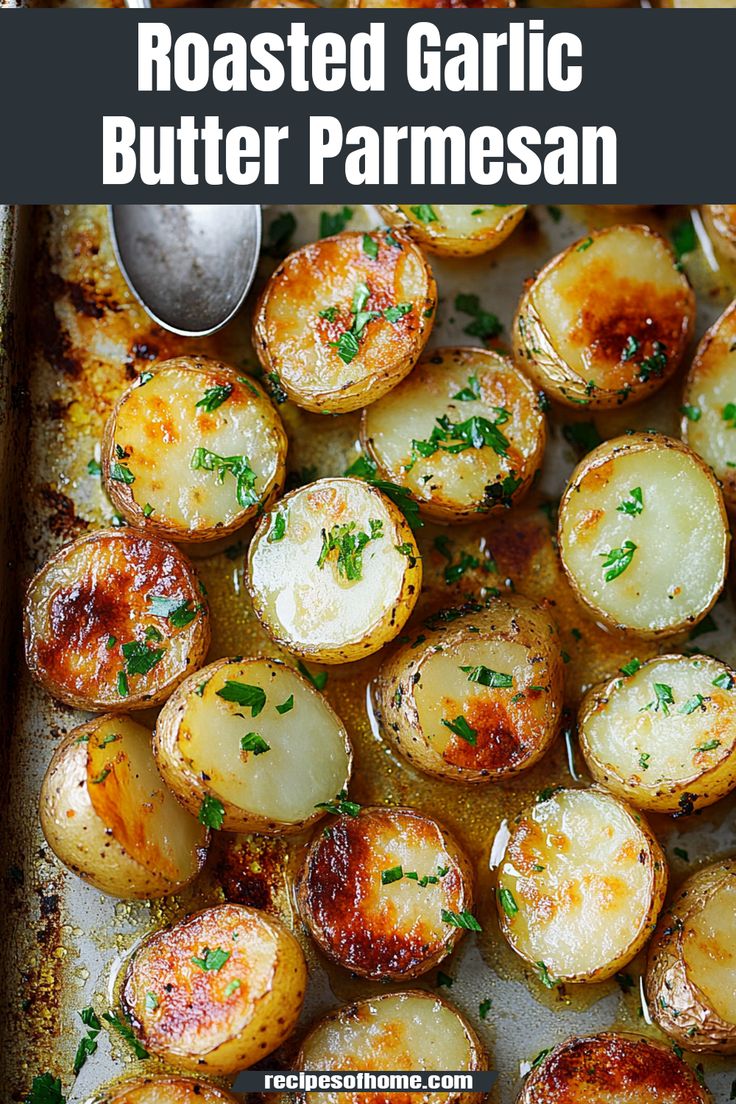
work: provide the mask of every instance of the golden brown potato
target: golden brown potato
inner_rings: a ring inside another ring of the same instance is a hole
[[[638,954],[650,936],[665,897],[668,875],[664,854],[643,818],[603,789],[595,788],[582,790],[562,789],[543,791],[533,805],[516,818],[499,867],[497,905],[502,930],[514,951],[533,966],[542,984],[553,989],[558,982],[596,982],[612,976]]]
[[[175,545],[131,529],[111,529],[92,532],[65,546],[38,571],[28,587],[25,604],[24,633],[27,664],[35,678],[52,696],[74,707],[102,712],[111,708],[142,709],[161,704],[190,671],[201,664],[209,647],[210,631],[206,599],[193,567]]]
[[[481,930],[472,915],[472,875],[469,861],[453,838],[437,822],[415,810],[403,808],[364,808],[338,799],[333,808],[343,814],[313,841],[298,883],[298,903],[301,917],[320,948],[329,958],[354,973],[366,978],[404,980],[418,977],[445,959],[461,936],[464,928]]]
[[[686,443],[711,466],[721,485],[727,507],[732,511],[736,510],[736,301],[734,301],[708,331],[701,341],[686,378],[682,408],[682,436]]]
[[[106,715],[72,730],[55,751],[41,786],[40,821],[47,842],[63,864],[100,890],[120,898],[151,898],[178,891],[196,875],[204,862],[209,838],[206,829],[182,809],[163,784],[151,753],[151,735],[148,729],[123,715]]]
[[[212,1083],[198,1079],[173,1075],[134,1077],[120,1080],[97,1091],[87,1104],[238,1104],[235,1097]]]
[[[152,933],[140,944],[126,971],[120,1003],[139,1041],[149,1053],[177,1066],[201,1072],[226,1075],[245,1069],[274,1051],[291,1033],[301,1010],[307,977],[304,957],[297,941],[279,920],[243,905],[224,904],[198,912],[167,928]]]
[[[269,659],[222,659],[194,673],[176,690],[159,715],[154,737],[154,754],[163,778],[193,816],[201,815],[204,802],[224,830],[281,834],[298,832],[325,814],[320,806],[348,787],[353,754],[346,730],[324,697],[302,676],[282,662]]]
[[[656,1101],[668,1104],[712,1104],[712,1097],[706,1088],[700,1084],[694,1072],[671,1048],[655,1040],[631,1034],[607,1032],[595,1035],[570,1038],[558,1046],[531,1071],[517,1100],[517,1104],[625,1104],[652,1104]]]
[[[418,205],[379,205],[378,210],[388,225],[404,230],[425,248],[440,255],[453,256],[471,256],[488,252],[502,243],[521,221],[526,210],[525,205],[488,205],[422,204]],[[427,8],[458,7],[515,7],[514,1],[496,0],[489,2],[482,0],[418,0],[408,3],[401,3],[397,0],[358,0],[350,6],[361,7],[396,8],[403,7]]]
[[[263,517],[249,548],[246,580],[256,614],[273,640],[298,655],[326,663],[344,663],[370,655],[401,631],[417,600],[421,585],[421,561],[412,532],[402,512],[379,490],[356,478],[329,478],[300,488],[283,498],[275,509]]]
[[[535,764],[547,750],[557,734],[563,701],[563,663],[557,630],[545,611],[520,597],[510,601],[495,598],[484,612],[470,613],[448,625],[424,634],[420,645],[413,641],[404,645],[383,664],[377,682],[377,703],[382,735],[417,768],[440,778],[466,782],[494,782],[511,778]]]
[[[340,1008],[330,1013],[312,1029],[303,1043],[295,1064],[296,1069],[321,1071],[374,1070],[420,1071],[429,1070],[475,1071],[488,1069],[488,1059],[483,1047],[471,1025],[452,1005],[435,994],[412,990],[404,992],[385,994]],[[410,1100],[420,1104],[481,1104],[483,1094],[468,1092],[417,1092],[390,1096],[398,1103]],[[388,1098],[384,1092],[344,1092],[314,1091],[305,1098],[313,1104],[384,1104]]]
[[[578,723],[581,745],[589,770],[598,782],[636,807],[680,815],[715,802],[736,787],[736,672],[720,661],[704,655],[666,655],[645,662],[627,676],[619,676],[590,690],[581,704]]]
[[[662,1030],[687,1050],[728,1054],[736,1054],[736,859],[719,862],[700,870],[683,885],[672,903],[663,913],[650,948],[646,987],[650,1012]]]
[[[579,599],[610,627],[648,638],[669,635],[699,623],[715,603],[725,582],[730,536],[722,495],[710,468],[692,451],[675,439],[649,432],[613,438],[593,450],[574,470],[559,506],[558,539],[563,567]]]
[[[231,534],[267,506],[283,488],[287,440],[280,418],[270,399],[256,382],[223,363],[206,357],[188,356],[166,361],[143,375],[120,396],[108,421],[101,450],[104,485],[115,507],[131,524],[166,538],[188,542],[212,541]]]
[[[478,521],[478,514],[517,502],[527,491],[542,461],[546,439],[546,422],[532,384],[507,358],[479,348],[440,348],[427,353],[404,381],[362,413],[361,444],[376,464],[382,478],[408,488],[426,518],[446,523]]]
[[[706,205],[701,208],[704,221],[710,237],[723,254],[729,258],[736,259],[736,204],[715,204]],[[702,0],[700,4],[695,0],[682,1],[672,6],[735,7],[734,0],[724,0],[720,3],[715,0],[710,0],[706,3]]]
[[[567,405],[606,408],[640,400],[660,387],[676,370],[692,332],[695,310],[695,296],[664,239],[644,225],[619,225],[593,232],[551,260],[523,292],[513,326],[514,354],[520,366],[553,398]]]
[[[312,411],[335,414],[358,409],[381,397],[407,375],[421,353],[433,326],[437,292],[432,272],[420,249],[408,237],[381,231],[346,232],[312,243],[291,254],[274,272],[262,294],[254,314],[254,346],[268,378],[297,404]]]

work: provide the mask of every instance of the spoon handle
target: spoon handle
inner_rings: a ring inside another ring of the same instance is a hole
[[[151,7],[151,0],[125,0],[125,5],[129,8],[146,9]]]

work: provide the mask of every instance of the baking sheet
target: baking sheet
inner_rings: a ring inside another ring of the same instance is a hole
[[[248,308],[215,338],[188,341],[165,333],[152,324],[125,287],[113,260],[103,207],[35,208],[30,235],[18,235],[16,218],[5,216],[6,246],[0,260],[1,336],[13,364],[4,363],[4,405],[15,411],[14,426],[3,423],[4,461],[16,466],[4,479],[3,539],[18,538],[18,556],[2,555],[3,592],[12,604],[3,621],[13,634],[12,703],[5,728],[5,959],[8,1002],[3,1057],[10,1100],[23,1100],[34,1074],[48,1070],[61,1077],[70,1104],[82,1101],[101,1083],[135,1067],[123,1042],[102,1031],[97,1050],[74,1080],[70,1072],[82,1025],[76,1012],[91,1003],[99,1015],[113,1006],[119,973],[142,934],[205,904],[229,898],[273,910],[292,926],[302,941],[312,973],[301,1027],[329,1008],[388,987],[354,980],[320,958],[295,919],[290,886],[305,840],[281,841],[218,835],[202,878],[183,896],[150,903],[122,903],[105,897],[61,868],[40,837],[36,807],[41,778],[59,737],[87,716],[52,702],[32,685],[19,661],[18,583],[6,573],[9,558],[24,580],[63,542],[114,519],[112,509],[87,465],[97,452],[103,422],[121,388],[154,361],[196,350],[220,356],[249,372],[257,369],[248,338]],[[637,985],[625,995],[615,981],[546,991],[497,933],[488,860],[495,834],[532,794],[551,783],[585,780],[581,756],[560,742],[541,764],[511,785],[468,788],[423,778],[386,749],[372,727],[366,693],[377,663],[372,659],[330,670],[326,693],[348,727],[357,752],[351,795],[357,801],[411,804],[442,818],[465,844],[477,865],[481,935],[468,935],[441,968],[454,982],[441,992],[466,1013],[489,1048],[500,1077],[494,1099],[503,1104],[513,1100],[523,1073],[538,1053],[569,1035],[616,1026],[652,1034],[637,991],[642,962],[628,968]],[[655,649],[614,640],[582,613],[560,575],[543,495],[554,500],[580,453],[570,442],[569,424],[590,422],[590,414],[552,411],[551,441],[536,498],[499,518],[449,533],[457,553],[491,547],[500,577],[467,573],[453,589],[443,584],[444,559],[430,547],[438,526],[421,530],[427,581],[421,609],[454,604],[485,586],[513,587],[534,597],[552,596],[570,657],[566,670],[570,706],[590,683],[613,672],[635,654],[643,658]],[[646,221],[668,233],[686,210],[614,212],[601,209],[535,207],[503,247],[470,261],[432,258],[441,298],[431,344],[473,343],[462,331],[470,320],[453,308],[457,292],[474,292],[506,327],[494,347],[504,349],[522,282],[549,257],[591,227],[617,221]],[[242,541],[230,540],[223,549],[196,560],[212,601],[214,637],[210,657],[251,652],[280,654],[255,625],[242,584]],[[290,482],[341,472],[357,454],[357,415],[323,418],[287,405],[280,407],[290,438]],[[673,887],[704,862],[736,852],[735,796],[684,822],[650,818],[671,859]],[[736,292],[736,273],[701,248],[684,262],[698,292],[698,337]],[[654,427],[676,433],[679,379],[644,404],[594,418],[603,437],[631,428]],[[729,596],[715,606],[716,631],[685,642],[736,664],[736,621]],[[727,1100],[736,1065],[733,1058],[704,1061],[706,1077],[719,1102]],[[297,224],[293,245],[317,238],[321,208],[292,208]],[[356,208],[348,227],[358,229],[380,224],[373,208]],[[277,261],[264,255],[258,276],[262,282]],[[27,350],[17,345],[21,320],[27,323]],[[477,1006],[491,997],[488,1020],[481,1021]],[[420,982],[431,991],[438,981],[435,969]],[[690,864],[674,856],[674,847],[689,851]],[[266,241],[269,226],[280,210],[265,212]],[[8,243],[15,245],[14,267],[10,267]]]

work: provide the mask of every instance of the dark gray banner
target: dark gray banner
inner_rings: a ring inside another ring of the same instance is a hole
[[[736,148],[729,131],[736,10],[410,10],[158,10],[151,11],[13,10],[0,11],[0,201],[24,203],[73,202],[412,202],[429,197],[438,202],[684,203],[732,199],[736,180]],[[144,83],[160,90],[139,91],[139,29],[149,23]]]

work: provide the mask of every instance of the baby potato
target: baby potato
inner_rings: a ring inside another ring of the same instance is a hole
[[[377,680],[377,703],[382,735],[419,770],[444,779],[477,783],[506,780],[531,767],[544,755],[557,734],[563,701],[563,663],[555,626],[544,610],[522,598],[492,600],[487,611],[468,614],[444,627],[425,634],[421,644],[408,643],[390,656],[382,667]]]
[[[323,805],[348,786],[353,755],[345,728],[323,696],[307,680],[285,664],[275,660],[257,659],[222,659],[191,675],[175,692],[161,711],[156,726],[153,749],[161,775],[189,812],[199,816],[204,803],[217,808],[225,831],[281,834],[297,832],[324,815]]]
[[[87,1104],[238,1104],[235,1097],[212,1083],[192,1078],[173,1075],[125,1078],[100,1090],[89,1100]]]
[[[711,1094],[700,1083],[692,1069],[671,1048],[658,1041],[633,1034],[605,1032],[596,1035],[571,1037],[551,1051],[529,1074],[517,1100],[517,1104],[624,1104],[650,1104],[660,1100],[669,1104],[712,1104]]]
[[[670,906],[664,911],[650,948],[646,987],[649,1008],[659,1027],[680,1045],[692,1051],[736,1054],[736,860],[731,859],[703,868],[687,880]]]
[[[561,501],[558,522],[558,540],[563,567],[579,599],[610,627],[646,638],[668,635],[696,625],[710,611],[725,583],[730,537],[722,495],[710,468],[684,444],[669,437],[648,432],[613,438],[592,451],[574,470]]]
[[[535,967],[542,984],[551,989],[559,982],[598,982],[614,975],[642,949],[652,932],[665,897],[668,878],[667,865],[662,850],[642,817],[604,790],[595,787],[583,790],[563,789],[543,791],[535,803],[515,820],[499,867],[497,905],[502,931],[514,951]]]
[[[664,239],[644,225],[619,225],[595,231],[551,260],[524,291],[513,324],[514,355],[521,367],[555,400],[572,407],[606,408],[640,400],[660,387],[676,370],[692,332],[696,300],[685,275],[677,269],[673,254]]]
[[[703,219],[709,235],[719,249],[728,257],[736,260],[736,204],[714,204],[701,207]],[[735,7],[734,0],[723,0],[720,4],[715,0],[708,0],[708,3],[698,3],[694,0],[681,1],[673,6]]]
[[[123,899],[150,898],[178,891],[198,873],[204,863],[208,842],[207,830],[185,812],[164,786],[152,756],[150,731],[127,716],[106,715],[72,730],[55,751],[42,783],[40,801],[41,826],[49,846],[64,865],[103,892]]]
[[[475,1071],[488,1069],[488,1060],[482,1044],[466,1019],[448,1002],[431,992],[411,991],[385,994],[345,1006],[330,1013],[313,1028],[304,1041],[295,1064],[298,1070],[332,1071],[362,1070],[441,1071]],[[310,1092],[307,1098],[312,1104],[386,1104],[386,1092]],[[485,1094],[466,1092],[416,1092],[405,1097],[419,1104],[480,1104]]]
[[[541,464],[546,438],[546,423],[532,384],[506,357],[478,348],[442,348],[428,352],[403,382],[363,412],[361,431],[362,446],[375,462],[382,478],[404,486],[419,504],[423,516],[442,523],[478,521],[478,514],[516,502],[525,494]]]
[[[296,404],[314,412],[341,413],[358,409],[381,397],[407,375],[420,355],[432,329],[437,296],[436,285],[428,263],[418,246],[405,236],[380,230],[369,233],[345,232],[307,245],[288,256],[271,276],[255,309],[253,343],[264,369],[274,386],[279,386]]]
[[[701,341],[686,378],[682,408],[682,436],[686,443],[709,464],[720,482],[725,501],[729,510],[736,511],[736,301],[734,301],[708,331]]]
[[[627,676],[619,676],[590,690],[581,704],[579,719],[580,743],[589,769],[595,780],[636,807],[680,815],[713,803],[736,787],[736,673],[720,661],[707,656],[668,655],[649,660]]]
[[[472,876],[470,863],[452,836],[436,821],[415,810],[406,808],[361,807],[340,801],[334,808],[343,814],[324,832],[315,837],[298,881],[297,898],[301,918],[325,955],[359,976],[379,980],[402,980],[415,978],[438,964],[450,953],[465,929],[481,930],[472,915]]]
[[[422,574],[421,562],[412,531],[400,510],[379,490],[356,478],[328,478],[302,487],[283,498],[275,509],[263,517],[250,546],[247,565],[247,582],[255,613],[272,639],[297,655],[330,664],[348,662],[370,655],[401,631],[419,596]]]
[[[210,630],[206,599],[193,567],[179,549],[168,542],[128,528],[94,531],[66,545],[38,571],[29,584],[25,600],[24,629],[26,659],[32,675],[52,696],[76,708],[102,712],[118,706],[132,711],[161,704],[191,669],[200,666],[210,644]]]
[[[269,504],[284,485],[287,438],[276,409],[258,384],[229,366],[207,357],[187,356],[169,360],[141,376],[118,400],[107,423],[101,452],[105,488],[116,509],[133,525],[164,537],[190,542],[210,541],[229,535]]]
[[[151,1053],[176,1066],[217,1075],[233,1074],[266,1057],[287,1038],[299,1017],[307,978],[305,959],[298,943],[280,920],[239,904],[223,904],[198,912],[173,925],[149,935],[138,947],[126,971],[120,1002],[139,1042]]]
[[[505,240],[520,222],[526,210],[526,205],[492,205],[422,204],[418,205],[379,205],[378,210],[388,225],[402,229],[422,246],[439,255],[462,257],[482,254],[495,248]],[[453,0],[420,0],[420,2],[400,3],[396,0],[361,0],[352,6],[393,8],[404,7],[514,7],[515,3],[462,0],[458,3]]]

